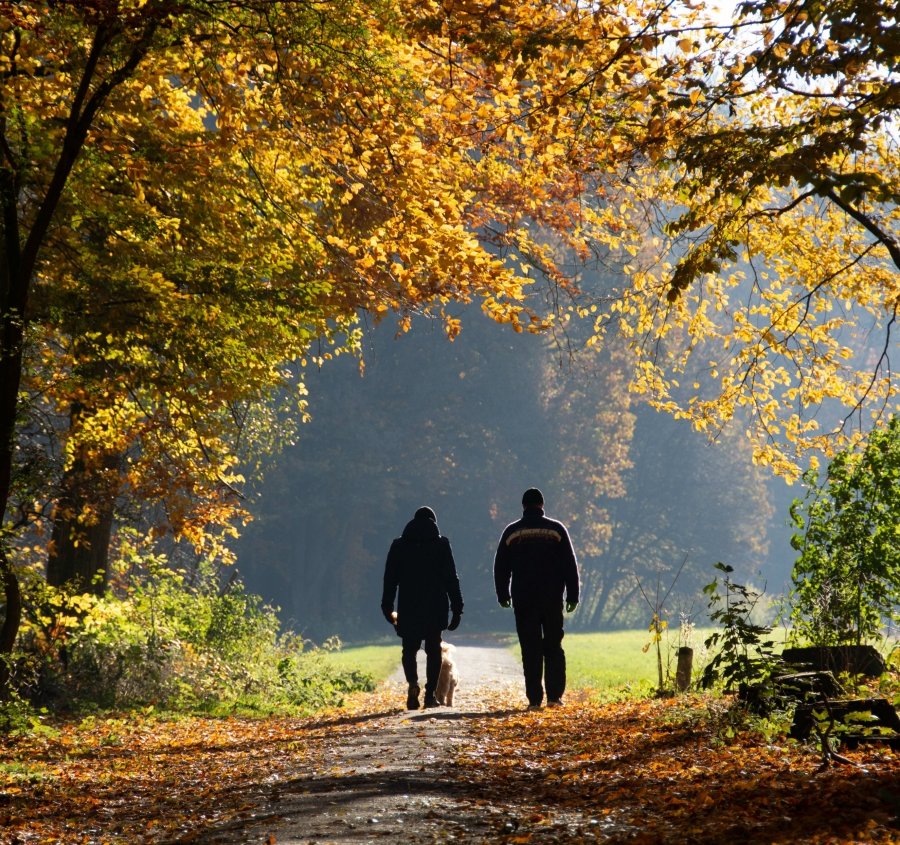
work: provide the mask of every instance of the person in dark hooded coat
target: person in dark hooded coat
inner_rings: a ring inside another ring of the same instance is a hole
[[[425,708],[439,706],[434,694],[440,672],[442,631],[457,629],[463,610],[463,600],[449,539],[440,535],[434,511],[427,507],[420,507],[404,529],[402,536],[393,541],[386,560],[381,607],[384,616],[395,628],[402,641],[402,664],[408,685],[407,709],[418,709],[420,692],[416,656],[423,642],[426,656]],[[397,610],[394,614],[394,601],[399,589]]]

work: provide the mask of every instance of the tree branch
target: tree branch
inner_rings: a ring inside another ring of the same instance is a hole
[[[895,266],[900,270],[900,242],[878,226],[870,217],[842,199],[834,189],[832,185],[825,183],[824,190],[820,189],[820,194],[831,201],[855,220],[875,237],[877,241],[885,246]]]

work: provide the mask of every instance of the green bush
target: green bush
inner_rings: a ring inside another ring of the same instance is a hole
[[[705,645],[712,656],[702,674],[702,685],[708,688],[722,682],[725,691],[746,693],[751,687],[762,688],[768,684],[779,659],[775,654],[771,627],[753,622],[754,610],[762,598],[761,594],[749,587],[735,582],[731,579],[732,567],[718,562],[714,568],[723,573],[722,590],[717,577],[703,589],[709,598],[710,620],[721,628],[707,638]]]
[[[900,543],[897,538],[900,521],[900,418],[893,417],[886,428],[872,431],[862,451],[844,451],[835,456],[821,481],[813,469],[804,476],[808,495],[793,502],[791,513],[796,531],[791,543],[799,554],[793,569],[792,619],[796,639],[816,645],[858,644],[880,639],[885,626],[900,621]]]
[[[257,711],[308,710],[341,703],[348,692],[373,688],[373,680],[362,673],[338,669],[324,658],[341,644],[334,640],[319,649],[296,635],[281,632],[277,611],[233,581],[223,589],[212,567],[204,567],[189,580],[183,574],[167,567],[162,559],[149,560],[121,596],[66,595],[41,584],[30,598],[31,613],[20,638],[20,661],[38,664],[37,681],[22,693],[34,704],[54,709],[127,708],[151,705],[165,710],[219,712],[238,709]]]

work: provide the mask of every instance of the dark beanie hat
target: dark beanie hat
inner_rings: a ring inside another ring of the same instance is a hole
[[[543,506],[544,502],[543,496],[540,490],[536,488],[530,488],[522,495],[522,507],[538,507]]]
[[[414,519],[429,519],[436,523],[436,516],[433,510],[429,507],[423,506],[416,511],[414,515]]]

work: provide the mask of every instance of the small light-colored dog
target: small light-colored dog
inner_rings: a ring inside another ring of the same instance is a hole
[[[435,695],[438,702],[445,706],[453,706],[454,694],[459,682],[458,672],[454,657],[455,648],[451,643],[441,642],[442,662]]]

